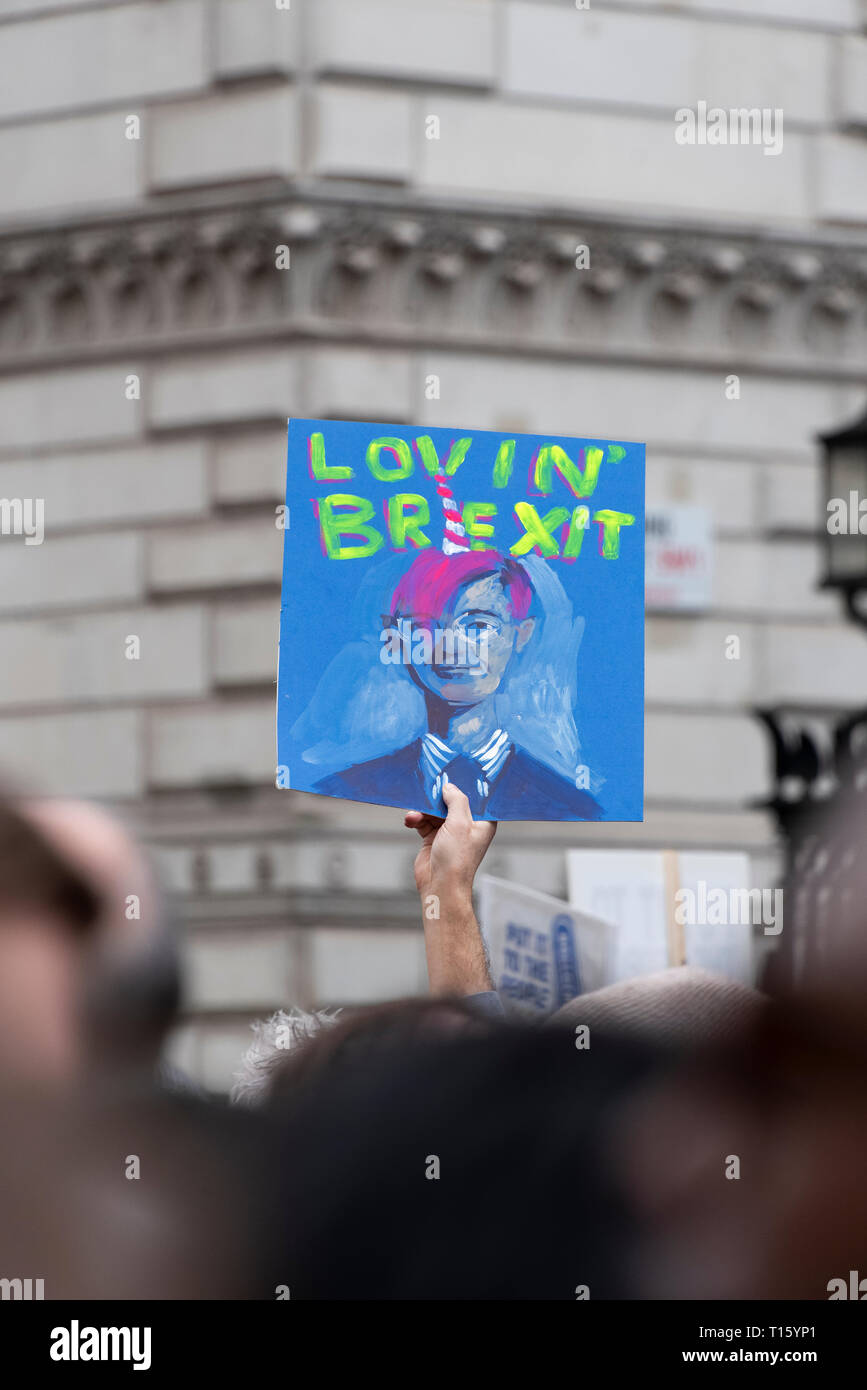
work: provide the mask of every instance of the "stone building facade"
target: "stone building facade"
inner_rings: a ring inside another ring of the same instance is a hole
[[[226,1085],[252,1018],[282,1004],[343,1004],[423,989],[424,960],[412,886],[413,847],[394,812],[275,790],[274,712],[286,416],[292,414],[646,439],[649,502],[688,501],[712,508],[716,530],[714,602],[707,615],[648,617],[646,823],[620,826],[517,825],[501,829],[490,860],[493,872],[562,895],[565,848],[582,844],[745,849],[758,885],[772,882],[776,860],[767,739],[752,710],[777,705],[823,714],[862,703],[867,647],[818,583],[824,506],[814,436],[861,409],[867,362],[867,53],[864,7],[855,0],[622,0],[290,0],[0,0],[0,498],[45,499],[45,543],[0,535],[0,764],[11,780],[116,806],[155,850],[183,923],[190,996],[175,1055],[209,1085]],[[701,104],[784,113],[784,146],[678,144],[674,112]],[[725,659],[730,635],[741,638],[740,660]],[[129,636],[140,637],[140,659],[127,659]]]

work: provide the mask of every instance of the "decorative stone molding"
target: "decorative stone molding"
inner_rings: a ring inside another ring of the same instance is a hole
[[[849,240],[810,241],[625,224],[591,218],[581,222],[509,212],[482,215],[469,209],[314,200],[262,203],[241,210],[221,207],[0,238],[0,371],[19,370],[33,363],[107,357],[125,347],[140,355],[169,348],[288,337],[466,348],[537,355],[752,365],[766,370],[859,379],[867,363],[867,252]],[[289,268],[277,269],[279,247],[289,247]],[[579,268],[578,247],[589,251],[589,264]]]

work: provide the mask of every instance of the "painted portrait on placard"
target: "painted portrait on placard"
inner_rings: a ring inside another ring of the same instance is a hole
[[[643,813],[643,445],[611,442],[300,420],[290,423],[283,600],[278,691],[278,784],[319,794],[443,814],[442,786],[451,779],[468,795],[474,815],[490,820],[640,820]],[[605,506],[595,500],[604,483]]]

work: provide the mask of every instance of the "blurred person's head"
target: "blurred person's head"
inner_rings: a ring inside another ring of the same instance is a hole
[[[149,1079],[127,1080],[122,1086],[58,1087],[48,1097],[31,1089],[3,1096],[3,1124],[0,1130],[0,1273],[6,1278],[41,1278],[45,1300],[229,1299],[274,1297],[283,1264],[274,1248],[275,1213],[279,1208],[279,1153],[267,1115],[240,1111],[213,1100],[169,1093]]]
[[[549,1026],[565,1025],[598,1028],[662,1046],[699,1048],[740,1038],[748,1025],[766,1005],[765,996],[739,982],[698,967],[683,965],[617,982],[578,996],[559,1009],[550,1019]]]
[[[89,1073],[102,1066],[151,1069],[155,1064],[167,1029],[175,1016],[179,992],[179,971],[176,944],[154,876],[142,852],[119,824],[96,806],[69,801],[8,799],[0,805],[0,1039],[8,1073],[66,1077]]]
[[[645,1274],[646,1297],[828,1299],[834,1281],[847,1280],[850,1270],[867,1279],[867,1191],[863,1179],[867,1139],[867,937],[864,924],[867,863],[861,848],[864,810],[846,798],[827,817],[786,885],[788,923],[798,919],[807,949],[803,965],[795,969],[795,942],[784,938],[782,953],[766,976],[772,998],[719,1056],[670,1077],[637,1111],[624,1144],[633,1188],[654,1228],[655,1255]]]
[[[101,912],[98,890],[77,864],[6,800],[0,799],[0,1079],[8,1083],[66,1080],[75,1073],[81,1061],[82,1043],[79,1011],[80,987]]]
[[[867,980],[862,951],[854,950],[846,962],[838,955],[832,968],[818,972],[803,988],[771,1000],[736,1038],[714,1055],[687,1062],[639,1099],[624,1124],[619,1150],[621,1169],[648,1222],[647,1259],[642,1272],[642,1297],[714,1299],[828,1299],[834,1281],[847,1280],[852,1269],[867,1279],[867,1191],[863,1179],[867,1137]]]
[[[118,821],[95,805],[75,801],[31,800],[21,811],[95,890],[101,906],[96,922],[95,942],[83,988],[83,1017],[88,1062],[92,1066],[151,1068],[155,1063],[166,1033],[175,1016],[181,990],[176,939],[156,877],[143,851]]]
[[[360,1035],[315,1069],[307,1084],[286,1070],[287,1089],[273,1088],[270,1110],[285,1123],[285,1177],[286,1277],[294,1298],[355,1299],[566,1299],[632,1296],[636,1226],[609,1150],[620,1110],[660,1064],[661,1055],[642,1046],[599,1037],[590,1050],[578,1051],[572,1031],[509,1025],[451,1026],[423,1035],[417,1026],[411,1038],[385,1029],[374,1048]],[[327,1033],[328,1051],[339,1046],[337,1027]]]

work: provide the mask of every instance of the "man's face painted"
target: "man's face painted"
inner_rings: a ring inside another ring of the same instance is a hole
[[[497,691],[513,654],[524,647],[532,634],[534,619],[515,620],[508,598],[498,575],[490,575],[471,582],[457,591],[447,611],[435,619],[412,619],[413,640],[408,653],[410,674],[417,685],[449,704],[460,706],[476,704]],[[419,634],[427,628],[431,642],[424,642]]]

